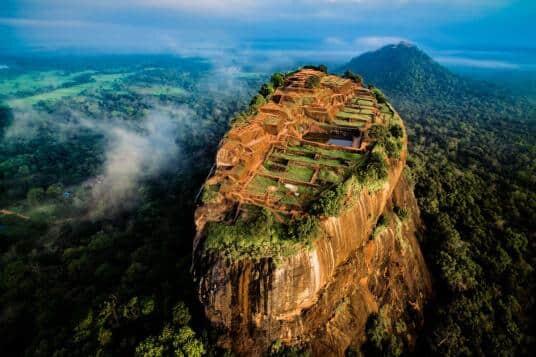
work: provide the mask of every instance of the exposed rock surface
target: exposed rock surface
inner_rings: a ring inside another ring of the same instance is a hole
[[[210,219],[208,213],[198,214],[197,226],[199,230],[196,239],[194,258],[194,274],[199,284],[199,297],[205,308],[205,313],[214,326],[222,330],[221,345],[241,355],[260,355],[266,352],[276,340],[286,345],[309,346],[314,355],[343,355],[348,346],[358,346],[365,340],[365,326],[369,316],[383,307],[388,307],[390,318],[407,320],[408,335],[413,335],[422,322],[423,305],[432,292],[430,278],[415,235],[421,227],[418,208],[410,185],[403,174],[407,152],[405,139],[400,157],[389,161],[388,178],[381,189],[371,192],[364,187],[352,207],[335,217],[322,218],[321,224],[325,234],[313,242],[311,247],[302,249],[295,254],[276,260],[270,258],[230,260],[215,252],[204,251],[202,247],[204,225]],[[378,228],[377,223],[382,215],[387,218],[384,226]],[[213,216],[223,216],[217,212]]]

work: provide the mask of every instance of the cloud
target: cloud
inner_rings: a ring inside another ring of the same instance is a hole
[[[258,7],[259,2],[252,0],[197,0],[193,1],[189,0],[135,0],[130,2],[143,7],[159,8],[199,13],[216,13],[225,14],[249,11]]]
[[[508,0],[323,0],[312,0],[309,2],[318,3],[341,4],[368,5],[369,6],[379,6],[384,7],[390,5],[410,6],[411,5],[440,5],[463,6],[497,6],[508,2]]]
[[[47,114],[39,115],[41,114],[32,109],[25,110],[13,109],[13,117],[14,119],[9,126],[5,129],[3,137],[0,137],[0,140],[25,142],[34,138],[38,134],[39,128],[49,122],[54,123],[51,116]],[[38,121],[34,118],[38,118],[41,117],[42,121]]]
[[[153,104],[152,107],[140,121],[135,123],[113,118],[89,118],[80,113],[72,111],[50,114],[32,109],[15,109],[13,113],[14,119],[4,134],[4,140],[21,144],[40,136],[45,130],[51,137],[47,139],[63,143],[84,131],[100,135],[106,144],[102,147],[104,160],[98,175],[89,179],[79,186],[88,189],[90,194],[89,200],[84,203],[88,211],[88,217],[94,218],[115,213],[130,208],[138,202],[141,197],[140,189],[144,181],[154,178],[168,169],[179,167],[184,143],[178,140],[180,131],[193,130],[199,126],[194,112],[186,106],[164,106]],[[77,188],[72,186],[73,192]]]
[[[496,8],[508,4],[512,0],[296,0],[292,1],[282,0],[261,1],[257,0],[117,0],[79,0],[74,2],[70,0],[3,0],[15,3],[14,7],[19,11],[12,12],[17,14],[30,12],[46,14],[79,15],[103,13],[105,15],[130,11],[139,12],[144,11],[148,14],[159,12],[167,16],[171,12],[193,14],[205,17],[216,16],[230,17],[248,21],[243,16],[247,14],[256,18],[263,17],[297,17],[306,18],[310,16],[317,17],[334,16],[351,17],[355,20],[361,16],[366,15],[368,10],[387,12],[408,8],[418,10],[434,7],[465,10],[470,9],[474,11],[484,9]],[[366,11],[357,14],[351,11]]]
[[[329,46],[347,46],[348,44],[346,41],[338,37],[332,36],[324,39],[324,43]]]
[[[52,19],[21,18],[0,18],[0,25],[4,25],[16,27],[35,27],[42,28],[73,27],[77,27],[97,25],[93,22],[74,20]]]
[[[202,54],[204,47],[199,48],[198,43],[210,42],[221,49],[234,42],[240,50],[244,41],[271,37],[300,39],[305,38],[317,40],[317,44],[342,47],[348,42],[348,46],[352,45],[351,39],[360,36],[367,36],[362,39],[362,50],[381,46],[381,37],[412,38],[423,42],[435,40],[434,31],[449,23],[459,24],[461,20],[473,20],[494,12],[500,6],[507,4],[507,0],[342,0],[273,0],[269,1],[251,0],[100,0],[3,0],[12,4],[0,16],[0,44],[14,52],[22,48],[30,50],[35,48],[116,52],[171,52]],[[368,36],[371,29],[378,30],[390,36]],[[172,48],[167,45],[170,38],[178,44]]]
[[[360,48],[367,49],[376,49],[384,46],[390,44],[395,44],[401,42],[412,42],[407,39],[402,37],[394,36],[363,36],[365,37],[360,37],[354,40],[354,44]]]
[[[169,167],[180,158],[181,150],[176,138],[180,122],[193,117],[192,113],[186,106],[181,108],[152,110],[147,115],[140,128],[135,129],[121,126],[111,126],[107,131],[108,145],[105,156],[102,175],[91,179],[86,183],[91,185],[92,193],[92,216],[99,216],[116,212],[129,207],[138,202],[141,195],[140,188],[140,183],[156,176]]]
[[[479,59],[468,58],[464,57],[446,56],[442,56],[438,57],[433,58],[439,62],[446,65],[458,66],[465,67],[484,68],[493,69],[518,69],[519,65],[512,63],[504,61],[497,60]]]

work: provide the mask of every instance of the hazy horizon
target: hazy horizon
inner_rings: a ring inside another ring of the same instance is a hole
[[[531,34],[531,20],[536,14],[536,6],[528,1],[488,0],[408,0],[392,1],[344,0],[300,0],[288,4],[283,1],[272,1],[268,5],[254,1],[224,1],[202,0],[196,2],[163,0],[107,1],[79,1],[75,4],[64,0],[7,0],[0,13],[1,58],[8,55],[63,54],[173,54],[183,56],[197,56],[242,65],[257,61],[272,67],[284,66],[309,60],[335,64],[341,63],[363,52],[401,41],[406,41],[416,44],[439,62],[451,67],[510,70],[535,68],[536,49]]]

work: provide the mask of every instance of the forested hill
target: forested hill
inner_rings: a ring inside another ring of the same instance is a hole
[[[432,58],[415,46],[405,42],[394,45],[388,45],[372,52],[368,52],[354,58],[340,69],[341,73],[347,70],[361,74],[371,83],[393,94],[405,93],[409,90],[414,94],[423,96],[453,94],[461,90],[465,90],[466,82],[436,62]]]
[[[514,92],[503,91],[498,83],[492,85],[455,76],[416,47],[402,43],[364,54],[350,61],[341,71],[349,70],[362,76],[385,92],[405,120],[409,131],[411,172],[416,184],[415,191],[427,229],[422,238],[424,252],[435,279],[436,300],[427,316],[427,326],[417,348],[426,355],[528,355],[534,343],[532,320],[528,316],[534,316],[534,246],[536,214],[536,162],[536,118],[534,106]],[[390,349],[386,341],[375,344],[378,349]]]
[[[534,114],[534,108],[522,97],[501,87],[500,83],[492,83],[474,80],[456,75],[435,61],[427,54],[414,45],[404,42],[398,44],[388,45],[372,52],[368,52],[354,58],[346,64],[339,68],[338,72],[344,72],[348,70],[361,75],[370,83],[382,89],[392,98],[420,98],[415,104],[439,100],[439,104],[446,99],[453,103],[470,102],[477,100],[492,99],[488,104],[494,107],[507,105],[512,102],[522,107],[511,107],[515,110],[522,109],[518,112],[526,114],[530,110]]]

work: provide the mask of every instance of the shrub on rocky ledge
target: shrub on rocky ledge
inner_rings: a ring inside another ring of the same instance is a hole
[[[314,75],[309,77],[308,77],[306,81],[305,82],[305,87],[310,89],[317,88],[320,84],[320,77]]]

